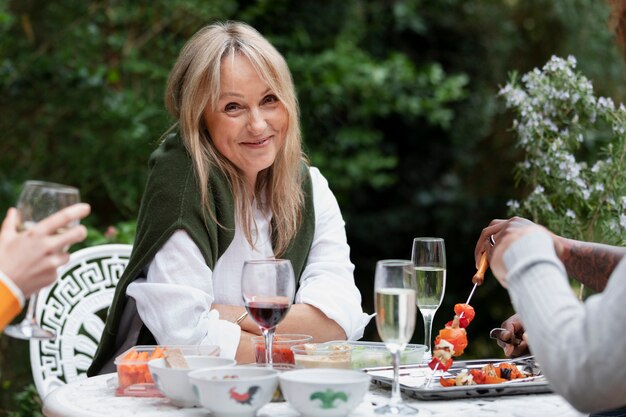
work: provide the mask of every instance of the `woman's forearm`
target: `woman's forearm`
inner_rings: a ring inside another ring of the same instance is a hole
[[[293,304],[287,316],[278,326],[276,330],[276,334],[287,333],[305,334],[313,336],[313,342],[323,342],[333,340],[345,340],[346,336],[344,330],[334,321],[330,319],[318,309],[308,304]],[[261,334],[259,327],[248,315],[240,324],[241,328],[241,336],[235,359],[240,363],[249,363],[255,361],[255,356],[254,345],[251,339],[254,336]],[[220,311],[220,317],[225,320],[234,321],[244,311],[242,306],[222,305],[213,304],[212,308]]]
[[[313,336],[314,342],[321,342],[333,340],[345,340],[346,336],[345,332],[335,321],[330,319],[318,309],[308,304],[292,304],[287,317],[277,326],[276,333],[288,333],[305,334]],[[245,307],[221,304],[213,304],[211,308],[219,311],[221,319],[235,322],[238,317],[245,311]],[[261,332],[257,324],[253,321],[251,317],[247,316],[240,324],[243,331],[255,335],[260,335]]]
[[[297,333],[311,335],[314,342],[323,342],[333,340],[346,340],[346,335],[342,327],[328,317],[318,309],[308,304],[294,304],[291,308],[286,318],[278,326],[277,333]]]
[[[255,363],[256,360],[255,356],[254,345],[252,341],[252,337],[256,335],[247,332],[242,330],[239,344],[237,350],[235,358],[238,364],[244,364]]]

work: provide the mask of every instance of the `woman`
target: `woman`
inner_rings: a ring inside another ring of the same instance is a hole
[[[241,22],[216,23],[201,29],[184,47],[170,74],[165,98],[167,110],[178,120],[151,159],[151,171],[139,214],[137,235],[131,260],[118,286],[100,346],[88,374],[113,370],[111,361],[118,353],[135,344],[215,344],[220,346],[222,355],[246,363],[254,360],[250,336],[260,333],[255,323],[245,315],[241,294],[241,271],[245,260],[276,257],[291,259],[299,286],[294,304],[277,331],[312,334],[316,341],[360,338],[369,319],[362,311],[360,294],[355,285],[343,221],[337,202],[320,172],[307,166],[301,147],[298,107],[291,75],[284,59],[256,30]]]
[[[527,341],[554,391],[561,395],[580,411],[598,413],[593,416],[626,416],[626,366],[626,337],[623,330],[626,317],[624,302],[626,298],[626,248],[565,239],[525,219],[514,218],[507,221],[495,220],[483,232],[476,246],[476,255],[486,251],[492,271],[501,284],[508,289],[514,307],[524,324]],[[577,299],[568,282],[568,271],[578,277],[587,275],[586,282],[593,281],[604,291],[589,297],[583,304]]]
[[[59,233],[62,227],[86,217],[90,212],[90,206],[84,203],[80,203],[65,208],[39,222],[31,228],[23,232],[18,232],[18,226],[20,222],[18,211],[14,208],[10,208],[2,224],[0,231],[0,330],[4,329],[8,323],[20,313],[24,305],[24,300],[34,292],[54,282],[57,277],[57,268],[69,261],[68,246],[81,241],[88,235],[86,229],[82,224]]]

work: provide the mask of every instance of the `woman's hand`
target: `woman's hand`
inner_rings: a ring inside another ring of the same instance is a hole
[[[223,304],[213,304],[211,308],[217,310],[220,315],[220,319],[229,321],[236,322],[246,310],[244,306],[239,306]],[[242,330],[249,333],[253,335],[261,335],[262,333],[259,327],[248,314],[239,324]]]
[[[21,232],[17,230],[20,223],[19,214],[15,208],[10,208],[0,230],[0,270],[6,274],[21,290],[26,298],[39,289],[52,283],[56,278],[57,268],[66,263],[70,259],[66,249],[72,244],[82,241],[88,235],[85,227],[81,225],[75,226],[61,232],[62,228],[87,216],[90,212],[90,206],[84,203],[80,203],[65,208],[38,222],[31,228]]]

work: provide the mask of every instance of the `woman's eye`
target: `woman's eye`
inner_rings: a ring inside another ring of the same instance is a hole
[[[271,104],[275,103],[279,101],[278,97],[275,95],[269,95],[265,97],[264,98],[262,103],[265,104]]]
[[[240,109],[240,106],[236,103],[228,103],[224,108],[225,111],[227,112],[231,112],[236,111]]]

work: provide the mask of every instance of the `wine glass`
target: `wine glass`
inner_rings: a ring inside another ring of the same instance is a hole
[[[292,304],[295,291],[295,279],[293,269],[290,261],[285,259],[266,259],[260,260],[246,261],[243,266],[242,277],[242,295],[245,306],[250,315],[259,326],[264,336],[266,363],[272,366],[272,351],[273,337],[276,327],[286,316]]]
[[[446,260],[444,240],[442,238],[430,237],[418,237],[413,240],[412,253],[412,260],[415,267],[417,287],[417,305],[423,317],[424,323],[424,343],[427,347],[428,355],[432,356],[432,324],[433,318],[443,299],[446,283]]]
[[[17,203],[17,209],[20,215],[21,222],[19,227],[21,231],[31,228],[39,221],[66,207],[81,202],[78,188],[60,184],[48,182],[30,180],[25,182]],[[38,292],[34,292],[29,299],[25,317],[19,324],[7,326],[3,332],[12,337],[25,340],[34,339],[53,339],[57,336],[53,331],[42,328],[38,322],[35,313],[37,306],[37,296]],[[58,230],[57,233],[61,233],[69,228],[78,224],[77,220]]]
[[[391,398],[388,404],[374,409],[377,414],[409,415],[418,413],[418,410],[403,403],[400,392],[399,383],[399,373],[400,355],[413,335],[416,318],[416,290],[415,271],[413,263],[407,260],[381,260],[376,263],[374,290],[375,289],[376,326],[379,334],[393,358],[393,378]]]

